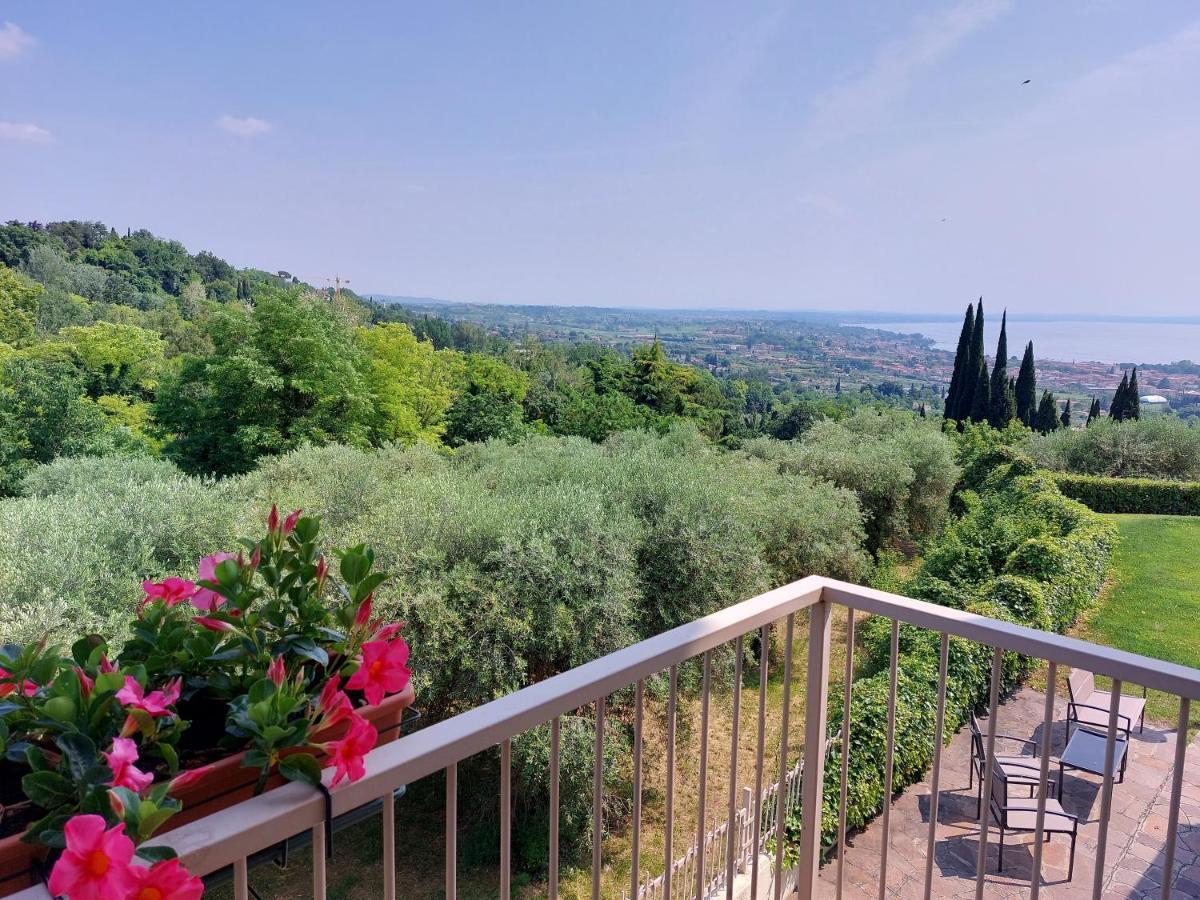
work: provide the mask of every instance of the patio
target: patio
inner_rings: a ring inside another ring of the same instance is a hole
[[[1159,898],[1162,892],[1163,859],[1176,732],[1147,721],[1144,733],[1131,736],[1129,767],[1123,784],[1114,784],[1103,896],[1118,898]],[[965,727],[956,734],[943,754],[932,897],[974,897],[977,852],[976,788],[967,789],[971,732]],[[1074,877],[1066,883],[1070,839],[1059,835],[1044,847],[1042,898],[1080,898],[1092,896],[1100,815],[1102,778],[1069,770],[1064,779],[1063,807],[1080,818]],[[906,790],[893,804],[889,858],[888,896],[923,897],[930,802],[930,779]],[[1175,867],[1177,876],[1171,897],[1200,897],[1200,735],[1187,749]],[[1033,862],[1032,835],[1006,834],[1005,872],[997,873],[996,828],[993,820],[988,832],[986,896],[1001,898],[1029,897]],[[843,897],[877,897],[882,829],[878,818],[865,831],[848,839]],[[997,731],[1040,740],[1045,695],[1025,688],[1000,707]],[[1058,697],[1052,742],[1051,775],[1057,772],[1056,760],[1066,743],[1066,701]],[[837,864],[834,860],[821,871],[818,897],[835,897]]]

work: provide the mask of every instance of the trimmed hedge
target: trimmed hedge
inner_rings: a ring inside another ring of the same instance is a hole
[[[1080,503],[1061,494],[1050,475],[1035,470],[1030,460],[1012,452],[985,452],[989,459],[963,459],[965,471],[973,476],[958,497],[962,512],[929,547],[919,571],[900,589],[902,593],[998,619],[1061,632],[1074,623],[1082,611],[1094,601],[1103,582],[1115,537],[1113,528]],[[865,664],[853,687],[846,827],[852,831],[864,827],[883,807],[890,638],[890,622],[881,616],[863,620],[860,631]],[[931,761],[940,641],[936,633],[902,624],[901,628],[893,787],[898,792],[921,779]],[[987,706],[993,648],[960,638],[950,638],[945,736],[954,734],[971,711]],[[824,842],[828,850],[836,840],[840,767],[831,759],[824,787]],[[1005,653],[1001,689],[1006,693],[1017,688],[1037,662],[1014,653]],[[831,691],[828,733],[839,735],[843,715],[840,687]],[[799,810],[788,823],[791,837],[799,839]]]
[[[1131,513],[1200,516],[1200,481],[1165,481],[1156,479],[1108,477],[1054,473],[1054,478],[1060,490],[1066,495],[1083,503],[1096,512],[1107,513]]]

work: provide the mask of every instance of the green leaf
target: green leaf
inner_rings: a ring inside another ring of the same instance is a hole
[[[25,775],[21,781],[22,790],[34,804],[46,810],[54,810],[61,806],[73,804],[78,800],[75,787],[68,779],[54,771],[37,771]]]
[[[355,587],[352,593],[353,598],[356,603],[360,603],[371,593],[379,587],[389,576],[383,572],[376,572],[368,575]]]
[[[233,587],[239,582],[240,570],[235,560],[227,559],[219,563],[214,572],[216,581],[223,587]]]
[[[89,664],[92,653],[96,648],[104,646],[105,642],[101,636],[94,634],[90,634],[78,640],[72,645],[71,653],[73,660],[82,668]]]
[[[276,686],[271,680],[264,678],[255,682],[250,688],[248,692],[248,696],[250,704],[256,704],[263,703],[275,695],[276,691]]]
[[[177,858],[177,853],[172,847],[159,845],[153,846],[146,846],[144,845],[137,848],[137,855],[151,862],[158,862]]]
[[[172,745],[165,743],[160,743],[156,745],[159,751],[168,765],[169,773],[173,776],[177,774],[179,769],[178,755],[175,749]]]
[[[315,786],[321,782],[321,768],[314,756],[306,753],[297,753],[286,757],[280,761],[279,768],[280,774],[290,781],[300,781]]]
[[[356,549],[343,557],[340,564],[340,572],[344,581],[351,585],[356,585],[365,578],[369,571],[370,564],[365,555]]]
[[[328,667],[329,659],[327,652],[321,648],[311,639],[305,638],[294,643],[291,649],[293,653],[300,656],[311,660],[323,667]]]
[[[79,732],[60,734],[54,741],[63,752],[67,762],[70,773],[76,781],[83,781],[88,771],[97,764],[97,750],[93,741],[86,735]]]

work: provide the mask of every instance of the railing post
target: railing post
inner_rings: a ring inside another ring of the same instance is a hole
[[[815,897],[821,847],[824,767],[826,752],[827,697],[832,619],[830,603],[823,600],[810,607],[805,723],[805,738],[801,787],[802,828],[800,841],[797,892],[800,897]]]

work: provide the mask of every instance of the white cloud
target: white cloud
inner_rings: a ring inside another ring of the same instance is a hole
[[[231,134],[241,137],[255,137],[266,133],[272,130],[272,124],[262,119],[254,117],[239,117],[226,114],[218,118],[215,123],[217,127]]]
[[[35,39],[13,22],[5,22],[0,29],[0,60],[16,58],[35,43]]]
[[[52,133],[46,129],[31,123],[23,123],[0,121],[0,140],[8,140],[28,142],[46,143],[53,139]]]
[[[809,140],[816,145],[843,139],[870,128],[886,117],[890,107],[905,94],[913,75],[937,62],[977,32],[993,22],[1010,8],[1012,0],[968,0],[935,15],[916,18],[906,35],[889,42],[880,48],[867,71],[816,98],[808,133]]]

